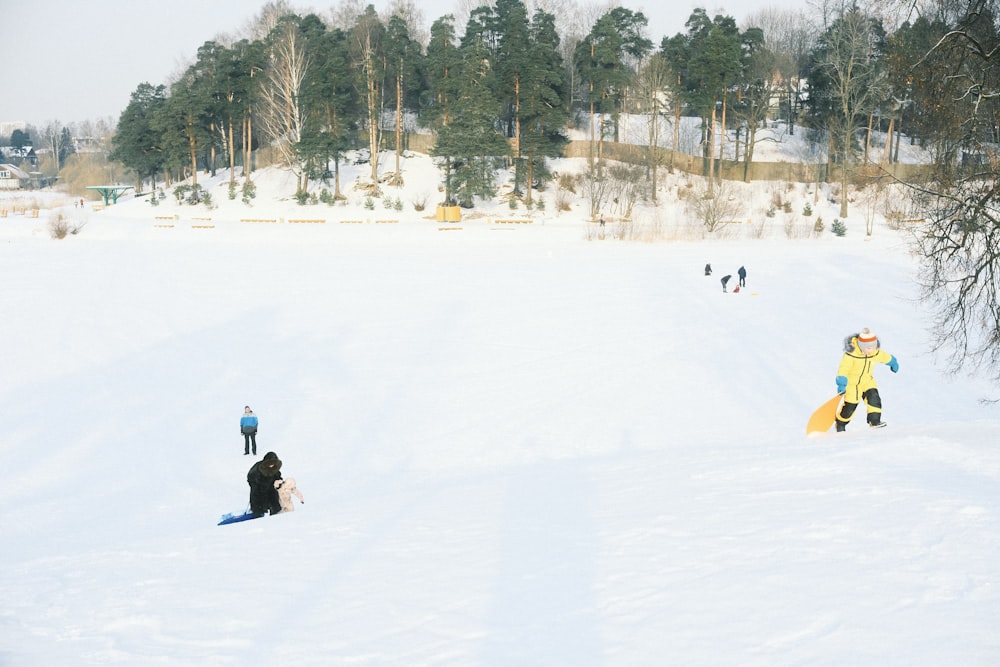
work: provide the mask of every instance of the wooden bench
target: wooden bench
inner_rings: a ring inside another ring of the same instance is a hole
[[[492,221],[497,224],[529,224],[534,221],[531,219],[497,219]]]
[[[327,220],[323,219],[288,219],[287,222],[294,224],[325,224]]]
[[[202,224],[192,224],[191,227],[193,229],[214,229],[216,225]]]
[[[260,219],[242,218],[239,222],[248,223],[276,223],[278,219]]]
[[[178,216],[156,216],[155,219],[158,220],[176,220]]]
[[[376,219],[374,222],[378,224],[381,223],[397,223],[400,221],[397,219]]]
[[[155,222],[154,227],[154,228],[169,229],[174,228],[174,224],[156,223]]]
[[[362,224],[366,221],[362,220],[340,220],[339,222],[342,224]]]

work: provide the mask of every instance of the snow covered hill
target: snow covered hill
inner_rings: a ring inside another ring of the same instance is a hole
[[[0,665],[622,665],[988,666],[1000,661],[1000,428],[992,386],[972,378],[946,376],[930,353],[905,235],[878,224],[869,238],[852,221],[847,235],[790,240],[779,217],[759,235],[745,232],[712,241],[691,233],[644,243],[603,238],[581,203],[569,211],[534,211],[530,223],[498,223],[528,213],[495,207],[448,225],[409,204],[426,189],[434,203],[436,176],[414,158],[400,212],[367,209],[357,194],[344,206],[297,206],[275,172],[260,174],[253,208],[228,200],[219,175],[213,210],[130,198],[106,211],[61,209],[78,233],[54,241],[47,230],[56,208],[0,219],[2,459]],[[900,362],[899,374],[877,368],[888,428],[871,432],[857,416],[846,434],[806,438],[809,412],[833,395],[842,337],[870,326]],[[246,507],[248,467],[237,420],[248,403],[260,417],[259,452],[276,451],[307,501],[291,514],[217,528],[219,515]],[[718,279],[745,265],[747,289],[724,294]],[[683,226],[683,206],[663,204],[663,225]],[[760,185],[745,201],[766,202],[771,192]]]

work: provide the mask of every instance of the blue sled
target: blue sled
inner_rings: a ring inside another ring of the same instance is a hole
[[[231,513],[224,514],[217,525],[222,525],[240,522],[250,520],[255,518],[253,514],[248,510],[244,513],[239,515],[235,515]]]

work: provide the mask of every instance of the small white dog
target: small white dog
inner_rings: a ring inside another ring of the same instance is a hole
[[[274,485],[278,492],[281,509],[282,512],[290,512],[295,510],[292,500],[293,493],[298,498],[299,502],[304,504],[304,500],[303,495],[296,485],[296,482],[294,478],[283,479],[275,480]]]

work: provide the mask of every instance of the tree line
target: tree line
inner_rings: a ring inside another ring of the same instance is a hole
[[[570,125],[586,129],[594,146],[594,177],[600,178],[605,140],[619,140],[622,113],[638,113],[649,120],[647,168],[653,198],[664,143],[678,148],[681,116],[701,118],[700,146],[706,175],[715,175],[725,150],[743,164],[747,179],[759,129],[777,114],[791,132],[806,130],[821,160],[845,166],[839,172],[847,185],[851,165],[869,155],[874,131],[887,133],[881,162],[895,161],[904,136],[930,147],[938,168],[951,169],[976,140],[995,139],[997,124],[979,125],[972,136],[960,121],[968,107],[953,71],[956,55],[931,50],[963,18],[963,7],[944,1],[908,21],[853,3],[825,4],[818,20],[799,11],[766,10],[750,18],[741,30],[732,17],[693,10],[685,31],[655,43],[645,35],[648,21],[642,13],[616,6],[599,17],[584,35],[559,34],[555,15],[538,8],[531,15],[522,0],[500,0],[472,10],[459,36],[453,14],[434,20],[425,46],[413,37],[418,28],[404,10],[381,18],[372,5],[343,25],[328,24],[315,14],[301,16],[274,4],[259,37],[226,43],[206,41],[182,75],[169,85],[139,84],[120,117],[111,155],[135,172],[138,180],[197,178],[199,168],[229,167],[234,184],[238,164],[250,179],[253,149],[270,145],[297,177],[297,190],[304,193],[312,180],[332,181],[340,197],[339,169],[349,150],[367,149],[371,191],[378,193],[381,181],[400,182],[399,158],[416,124],[435,133],[433,153],[442,169],[446,200],[466,206],[493,193],[496,169],[503,161],[513,167],[515,194],[530,202],[533,189],[548,180],[547,159],[561,155]],[[390,172],[379,163],[386,148],[395,151],[395,170]],[[990,41],[997,38],[994,22],[976,26]],[[842,215],[847,216],[847,187],[842,188]]]

